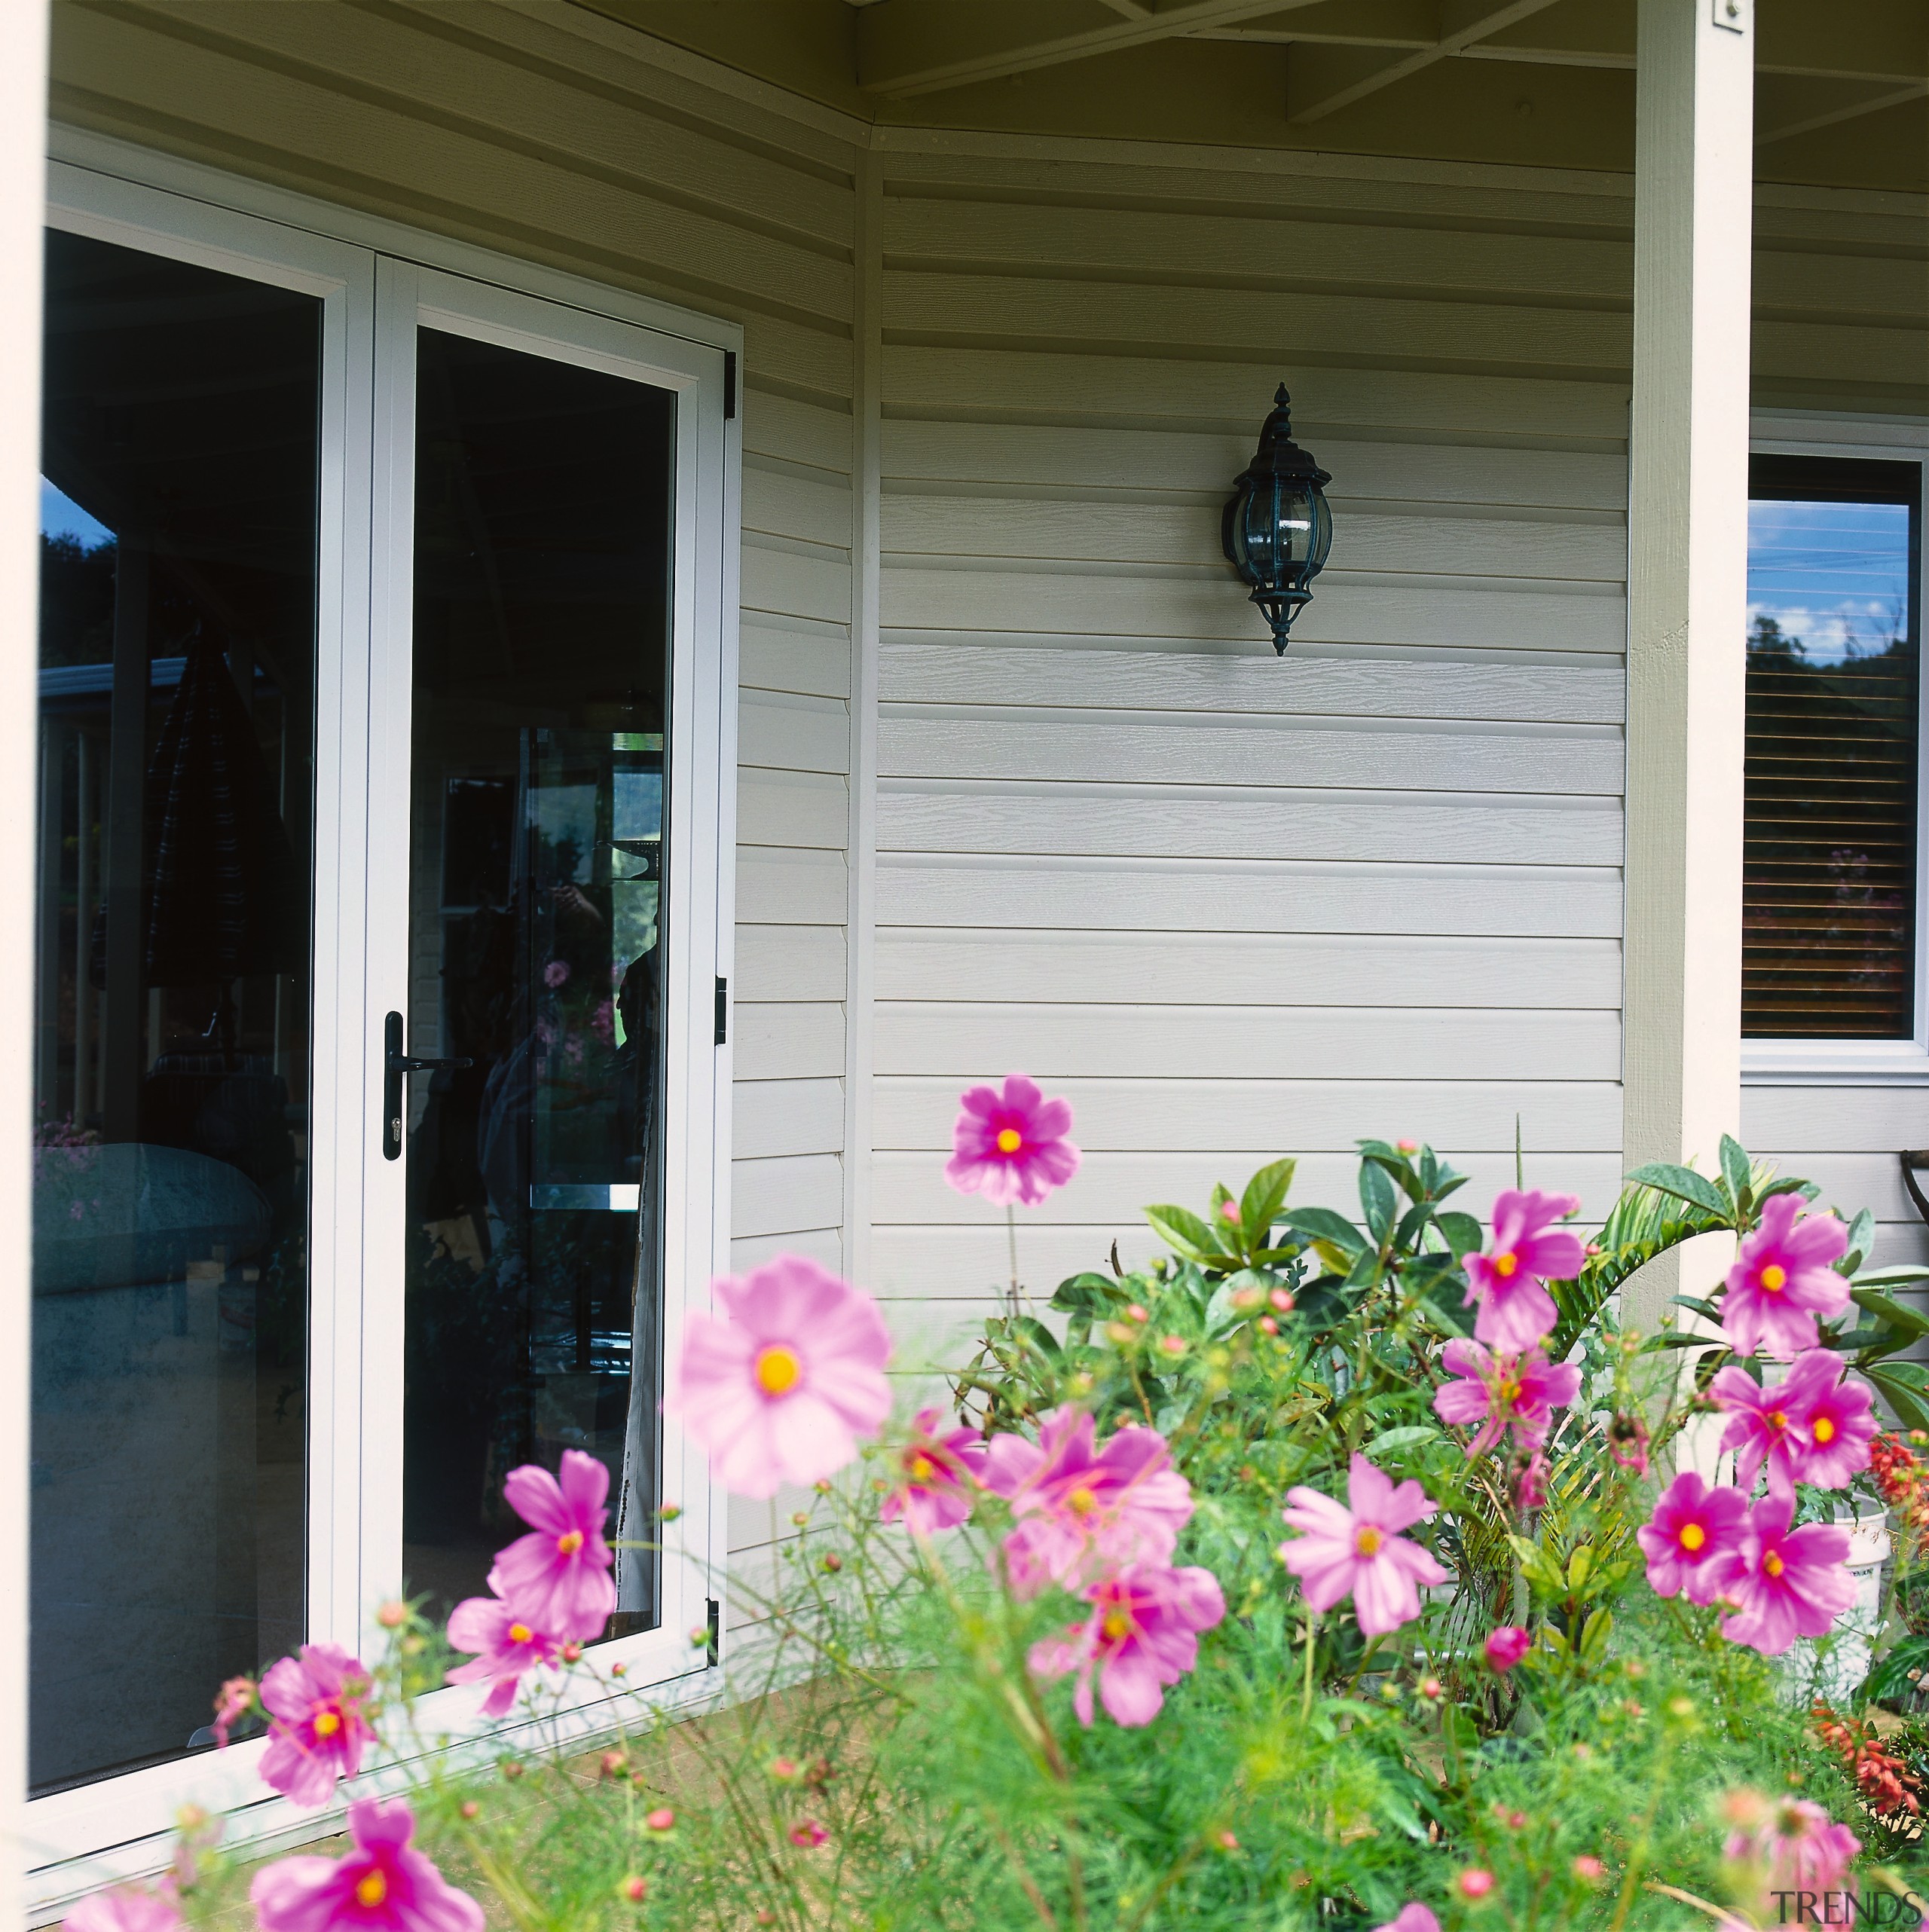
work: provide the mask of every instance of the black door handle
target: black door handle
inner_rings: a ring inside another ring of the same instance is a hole
[[[384,1157],[393,1160],[401,1157],[403,1140],[403,1082],[410,1072],[465,1068],[475,1064],[469,1057],[426,1059],[409,1056],[405,1050],[404,1017],[399,1011],[391,1011],[386,1016],[384,1034],[384,1072],[382,1133]]]

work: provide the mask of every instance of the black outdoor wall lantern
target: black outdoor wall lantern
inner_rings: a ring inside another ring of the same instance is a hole
[[[1289,392],[1282,383],[1264,426],[1253,461],[1237,480],[1234,494],[1224,506],[1222,518],[1223,549],[1271,626],[1276,653],[1284,654],[1292,620],[1311,598],[1308,585],[1326,561],[1331,536],[1331,513],[1322,491],[1331,475],[1292,439]]]

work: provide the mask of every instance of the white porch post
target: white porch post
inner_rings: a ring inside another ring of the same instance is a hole
[[[1716,1160],[1720,1134],[1738,1133],[1752,155],[1753,0],[1639,0],[1637,111],[1634,371],[1631,436],[1624,1148],[1627,1162]],[[1625,1317],[1649,1329],[1675,1291],[1680,1267],[1659,1262],[1629,1285]]]
[[[41,310],[46,121],[46,8],[41,0],[18,0],[0,17],[0,1924],[17,1924],[23,1917],[27,1648],[32,1090],[35,962],[33,949],[38,721],[37,642]]]

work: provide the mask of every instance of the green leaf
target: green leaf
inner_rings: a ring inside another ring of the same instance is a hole
[[[1145,1216],[1155,1233],[1174,1251],[1188,1259],[1205,1265],[1212,1265],[1217,1247],[1206,1224],[1199,1217],[1181,1206],[1163,1205],[1145,1208]]]
[[[1288,1157],[1273,1162],[1258,1170],[1248,1182],[1240,1198],[1241,1225],[1249,1252],[1264,1245],[1267,1234],[1283,1204],[1295,1170],[1296,1160]]]
[[[1871,1289],[1858,1286],[1851,1290],[1851,1299],[1856,1306],[1914,1337],[1929,1334],[1929,1314],[1914,1310]]]
[[[1907,1264],[1858,1273],[1854,1278],[1854,1286],[1877,1289],[1921,1285],[1929,1281],[1929,1267]]]
[[[1411,1425],[1386,1430],[1362,1446],[1362,1453],[1374,1461],[1438,1438],[1443,1433],[1438,1427],[1425,1425]]]
[[[1922,1391],[1902,1379],[1902,1371],[1917,1365],[1889,1362],[1881,1367],[1866,1365],[1862,1371],[1872,1386],[1885,1399],[1904,1427],[1929,1429],[1929,1403],[1924,1401]]]
[[[1013,1322],[1013,1331],[1050,1360],[1056,1361],[1062,1356],[1062,1348],[1057,1337],[1041,1322],[1030,1316],[1019,1316]]]
[[[1393,1221],[1396,1208],[1396,1196],[1392,1182],[1381,1166],[1370,1160],[1362,1162],[1359,1172],[1359,1188],[1365,1219],[1376,1242],[1383,1243]]]
[[[1626,1178],[1630,1183],[1652,1188],[1686,1201],[1726,1221],[1732,1214],[1732,1207],[1713,1183],[1691,1169],[1671,1163],[1660,1163],[1647,1164],[1630,1172]]]
[[[1084,1271],[1062,1282],[1052,1295],[1049,1306],[1060,1311],[1097,1316],[1105,1314],[1128,1297],[1111,1276],[1093,1271]]]
[[[1540,1595],[1557,1597],[1566,1594],[1567,1585],[1561,1570],[1550,1554],[1536,1544],[1517,1535],[1509,1534],[1508,1541],[1519,1561],[1523,1573],[1534,1592]]]
[[[1854,1278],[1872,1253],[1876,1225],[1872,1212],[1865,1208],[1857,1214],[1849,1227],[1848,1249],[1834,1264],[1838,1271]]]
[[[1439,1213],[1435,1221],[1457,1261],[1468,1253],[1478,1250],[1483,1243],[1483,1231],[1475,1217],[1456,1210]]]
[[[1349,1256],[1356,1256],[1369,1246],[1355,1226],[1333,1210],[1315,1207],[1291,1209],[1283,1218],[1287,1226],[1314,1240],[1329,1243]]]
[[[1910,1680],[1909,1672],[1929,1673],[1929,1637],[1913,1636],[1903,1638],[1885,1656],[1873,1665],[1860,1690],[1859,1696],[1871,1700],[1907,1701],[1915,1692],[1918,1685]]]
[[[1428,1288],[1424,1298],[1432,1319],[1451,1334],[1465,1337],[1471,1334],[1476,1311],[1465,1304],[1465,1285],[1457,1276],[1448,1276]]]
[[[1594,1611],[1588,1616],[1579,1646],[1578,1656],[1581,1664],[1589,1668],[1596,1668],[1606,1660],[1614,1622],[1611,1613],[1604,1609]]]
[[[1738,1207],[1744,1207],[1751,1191],[1753,1165],[1748,1154],[1732,1137],[1724,1133],[1720,1138],[1720,1157],[1723,1177]]]

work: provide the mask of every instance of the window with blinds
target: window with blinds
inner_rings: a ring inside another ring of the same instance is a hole
[[[1749,516],[1743,995],[1744,1034],[1758,1038],[1880,1041],[1912,1038],[1915,1030],[1921,464],[1912,461],[1757,454],[1751,460]]]

